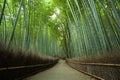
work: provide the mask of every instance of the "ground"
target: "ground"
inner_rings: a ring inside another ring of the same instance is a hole
[[[51,68],[51,69],[44,71],[32,76],[25,79],[23,80],[95,80],[91,78],[91,77],[77,71],[73,69],[66,64],[64,60],[60,60],[58,64]]]

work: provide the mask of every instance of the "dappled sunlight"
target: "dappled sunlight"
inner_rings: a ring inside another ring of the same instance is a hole
[[[57,18],[56,17],[60,14],[60,12],[59,8],[55,8],[55,11],[52,16],[49,17],[53,19],[53,20]]]

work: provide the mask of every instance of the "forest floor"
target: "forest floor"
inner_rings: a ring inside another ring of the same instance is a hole
[[[60,60],[57,65],[56,65],[48,70],[44,71],[32,76],[25,79],[23,80],[95,80],[89,76],[79,72],[73,69],[66,64],[64,60]]]

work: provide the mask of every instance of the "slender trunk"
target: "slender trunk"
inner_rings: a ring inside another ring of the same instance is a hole
[[[4,32],[3,30],[4,34],[4,40],[3,38],[5,45],[6,43],[6,19],[4,15]]]
[[[0,19],[0,26],[1,24],[4,13],[5,8],[6,0],[4,0],[4,2],[1,14]]]
[[[15,22],[13,26],[12,32],[8,43],[7,50],[9,48],[13,39],[16,27],[20,13],[22,5],[23,0],[21,0],[19,8]]]

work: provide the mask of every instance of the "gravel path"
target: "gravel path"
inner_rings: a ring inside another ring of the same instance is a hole
[[[73,69],[66,64],[65,61],[61,60],[60,60],[58,64],[48,70],[44,71],[32,76],[25,79],[23,80],[93,80],[95,79],[90,79],[92,78],[88,76],[83,74],[84,73],[81,73]]]

